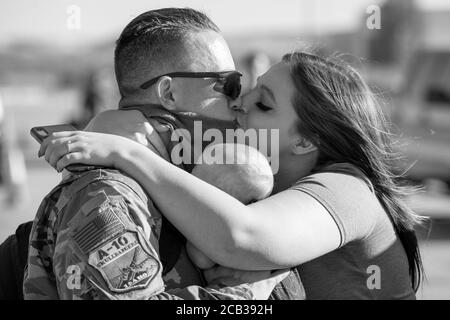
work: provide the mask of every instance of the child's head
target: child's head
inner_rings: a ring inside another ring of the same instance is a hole
[[[201,161],[197,161],[197,164],[193,170],[192,174],[210,184],[215,186],[233,196],[245,204],[265,198],[271,193],[273,186],[273,174],[270,166],[265,156],[256,149],[243,144],[217,144],[207,147],[202,154]]]

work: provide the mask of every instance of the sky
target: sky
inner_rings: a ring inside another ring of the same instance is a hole
[[[81,45],[87,45],[100,41],[116,39],[123,28],[132,18],[147,10],[172,6],[183,7],[187,6],[201,10],[208,14],[222,30],[225,35],[260,33],[269,31],[276,32],[292,32],[290,33],[341,31],[350,30],[358,25],[368,5],[380,3],[380,0],[228,0],[102,0],[3,0],[0,3],[0,47],[14,41],[41,41],[58,45],[73,47]],[[450,9],[450,0],[417,0],[420,6],[429,10]],[[73,20],[71,12],[66,11],[74,5],[80,9],[80,29],[72,29],[68,27]]]

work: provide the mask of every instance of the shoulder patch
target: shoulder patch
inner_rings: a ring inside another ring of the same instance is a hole
[[[138,237],[135,232],[128,231],[105,243],[100,247],[89,253],[89,264],[98,270],[106,282],[110,290],[117,293],[127,292],[135,289],[146,288],[158,273],[161,267],[156,257],[144,250]]]
[[[94,248],[104,242],[124,232],[125,226],[115,212],[113,208],[107,208],[107,209],[97,214],[87,223],[83,226],[77,229],[73,237],[81,250],[86,254]]]

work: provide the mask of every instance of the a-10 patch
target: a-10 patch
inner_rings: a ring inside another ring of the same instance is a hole
[[[145,245],[141,241],[137,231],[132,231],[127,228],[125,222],[121,219],[127,219],[112,208],[108,208],[98,213],[93,214],[91,219],[80,228],[75,231],[73,237],[78,246],[85,255],[88,256],[88,264],[98,270],[111,291],[117,293],[125,293],[136,289],[147,288],[150,283],[160,270],[161,266],[154,254],[146,249]]]
[[[100,247],[90,253],[88,262],[100,272],[107,283],[111,291],[119,293],[127,292],[133,289],[146,288],[159,271],[160,265],[154,256],[143,248],[136,233],[132,232],[127,232],[105,243]]]

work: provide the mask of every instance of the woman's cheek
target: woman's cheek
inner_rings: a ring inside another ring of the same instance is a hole
[[[264,144],[270,151],[273,138],[270,137],[273,133],[271,129],[273,124],[271,118],[264,113],[255,110],[248,113],[246,121],[247,130],[257,130],[256,135],[258,139],[258,145]],[[265,130],[262,133],[261,130]],[[265,141],[261,141],[262,138]],[[277,143],[279,142],[274,142]]]
[[[258,143],[261,144],[261,137],[264,136],[267,148],[273,155],[273,152],[277,153],[280,155],[290,153],[290,137],[289,130],[291,123],[290,118],[286,119],[285,115],[275,112],[263,112],[255,108],[248,111],[246,122],[246,129],[257,129],[255,130],[265,129],[267,133],[260,135],[258,131]]]
[[[247,115],[246,123],[247,125],[247,129],[265,129],[269,128],[268,123],[269,125],[270,120],[266,118],[262,112],[258,112],[257,110],[253,109]]]
[[[276,148],[278,153],[280,154],[284,153],[290,149],[289,144],[289,132],[288,127],[283,119],[278,118],[275,113],[266,124],[267,125],[269,138],[268,139],[270,146],[270,150],[275,151],[274,148]]]
[[[286,152],[290,152],[289,136],[287,132],[287,130],[280,129],[279,132],[278,146],[279,154],[285,154]]]

